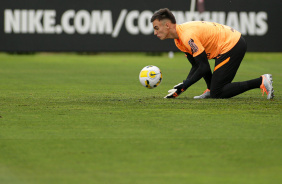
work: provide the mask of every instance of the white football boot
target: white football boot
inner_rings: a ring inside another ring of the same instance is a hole
[[[273,83],[272,79],[272,75],[270,74],[265,74],[261,76],[262,78],[262,84],[260,86],[262,92],[262,96],[264,95],[264,91],[267,95],[267,99],[273,99],[274,97],[274,90],[272,84]]]
[[[202,95],[198,96],[194,96],[194,99],[201,99],[210,98],[210,90],[208,89],[206,89]]]

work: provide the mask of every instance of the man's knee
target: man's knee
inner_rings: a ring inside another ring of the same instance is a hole
[[[216,89],[218,90],[212,89],[211,88],[210,93],[211,98],[216,98],[214,99],[218,98],[222,98],[222,94],[221,96],[222,92],[221,91],[223,90],[219,89]]]
[[[225,99],[233,97],[229,95],[225,93],[224,93],[222,89],[218,90],[211,90],[210,93],[211,98],[218,99]]]
[[[210,97],[213,98],[219,98],[216,96],[219,96],[215,93],[217,92],[212,90],[210,92]]]

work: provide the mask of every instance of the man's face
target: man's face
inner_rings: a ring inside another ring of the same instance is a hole
[[[169,27],[167,25],[167,20],[162,20],[160,21],[157,19],[153,21],[154,35],[155,35],[161,40],[162,40],[166,39],[168,34],[169,34]]]

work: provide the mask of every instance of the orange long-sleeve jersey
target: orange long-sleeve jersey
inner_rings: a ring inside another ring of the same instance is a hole
[[[188,22],[180,25],[176,24],[176,29],[179,39],[174,40],[176,45],[181,51],[186,52],[190,54],[194,57],[198,56],[200,54],[204,51],[207,53],[208,59],[212,59],[217,57],[227,52],[233,48],[240,38],[241,33],[230,27],[216,23],[203,21],[191,21],[193,22]]]

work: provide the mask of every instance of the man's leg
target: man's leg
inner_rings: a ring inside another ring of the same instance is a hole
[[[224,54],[218,59],[216,59],[215,63],[215,67],[212,78],[211,87],[211,97],[214,98],[230,98],[237,95],[254,88],[259,88],[262,83],[262,78],[260,77],[256,79],[251,80],[242,82],[237,82],[231,83],[235,76],[240,65],[242,60],[243,60],[246,50],[246,45],[245,41],[242,36],[239,41],[228,53]]]

